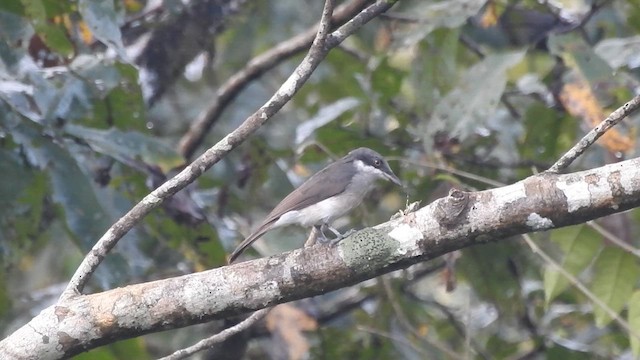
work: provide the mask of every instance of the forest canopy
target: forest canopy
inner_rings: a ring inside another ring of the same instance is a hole
[[[640,87],[640,1],[484,1],[470,0],[336,1],[329,14],[319,1],[161,0],[90,1],[22,0],[0,2],[0,331],[7,339],[76,284],[78,267],[110,228],[152,191],[177,179],[192,165],[192,177],[143,210],[105,256],[90,279],[74,289],[91,294],[226,266],[226,255],[256,227],[275,205],[316,171],[358,147],[370,147],[383,155],[405,186],[401,189],[382,182],[357,209],[334,224],[342,230],[369,228],[385,222],[414,201],[424,206],[437,199],[503,187],[547,171],[590,131],[618,109],[626,115],[635,111]],[[619,212],[614,209],[588,220],[565,221],[577,225],[544,231],[507,231],[481,245],[467,246],[339,290],[277,306],[248,329],[196,355],[200,358],[245,358],[463,359],[637,358],[640,354],[639,228],[640,214],[637,209]],[[240,322],[243,317],[235,316],[199,324],[195,321],[138,334],[107,334],[89,346],[76,359],[147,359],[165,356]],[[609,129],[569,165],[556,170],[566,173],[591,170],[637,157],[638,115],[631,114]],[[309,229],[293,227],[268,234],[243,255],[243,260],[264,257],[303,247]],[[561,218],[572,209],[554,208]]]

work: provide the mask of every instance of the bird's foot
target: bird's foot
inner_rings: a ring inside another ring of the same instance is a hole
[[[321,232],[317,239],[317,241],[321,244],[325,245],[330,244],[336,240],[337,239],[339,239],[339,237],[333,238],[328,238],[325,234]]]
[[[319,234],[318,241],[323,244],[325,244],[329,246],[333,246],[337,245],[340,241],[356,232],[356,230],[352,229],[342,234],[337,230],[328,225],[324,224],[319,228]],[[328,230],[336,236],[333,238],[328,238],[324,230]]]
[[[329,246],[336,246],[339,242],[357,232],[357,230],[353,229],[351,229],[349,230],[343,234],[339,234],[341,235],[334,239],[333,239],[329,242]]]
[[[348,231],[347,233],[343,235],[337,230],[326,224],[324,224],[319,227],[319,234],[318,241],[323,244],[333,246],[352,233],[353,230]],[[328,238],[324,230],[329,230],[336,237]]]

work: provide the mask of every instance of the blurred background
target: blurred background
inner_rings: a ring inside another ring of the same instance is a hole
[[[90,282],[91,292],[223,266],[225,257],[286,194],[327,163],[362,145],[386,155],[394,171],[406,183],[406,193],[390,184],[379,187],[351,216],[335,223],[342,230],[379,224],[410,202],[428,203],[454,188],[473,191],[506,185],[545,170],[593,126],[640,91],[640,1],[434,1],[404,0],[368,24],[330,53],[297,95],[272,120],[191,185],[149,215],[117,245]],[[321,1],[165,0],[90,1],[22,0],[0,1],[0,334],[8,335],[55,301],[85,254],[110,225],[149,192],[242,123],[274,93],[301,60],[312,39],[323,6]],[[260,324],[194,359],[583,359],[631,359],[640,356],[640,304],[637,230],[640,217],[637,209],[586,224],[530,235],[548,260],[519,237],[470,248],[322,296],[279,306]],[[121,341],[80,355],[76,359],[149,359],[169,354],[241,320],[231,319]],[[574,172],[636,156],[637,115],[613,129],[571,167]],[[243,256],[248,259],[301,247],[307,230],[293,227],[268,234]],[[338,1],[335,24],[346,22],[371,1]],[[618,318],[590,301],[598,297]]]

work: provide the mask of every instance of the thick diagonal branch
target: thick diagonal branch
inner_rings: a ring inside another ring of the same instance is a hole
[[[372,228],[363,229],[333,247],[318,245],[274,256],[174,278],[129,286],[95,294],[78,296],[44,310],[27,324],[0,342],[0,358],[23,359],[59,359],[111,342],[165,329],[176,328],[257,310],[277,304],[325,293],[469,246],[497,240],[513,235],[545,230],[579,223],[640,206],[640,157],[591,170],[569,174],[542,173],[508,186],[472,193],[455,191],[423,208]]]
[[[336,46],[347,37],[376,16],[390,8],[396,2],[392,1],[380,1],[365,9],[345,24],[332,33],[321,25],[316,38],[310,50],[300,64],[285,82],[267,102],[248,118],[237,128],[204,153],[173,178],[169,180],[146,196],[112,226],[106,232],[86,256],[72,277],[61,299],[67,299],[81,293],[89,278],[97,268],[107,254],[128,231],[153,209],[160,205],[163,201],[188,185],[219,161],[228,153],[243,142],[256,131],[284,106],[303,85],[332,48]]]
[[[318,23],[311,28],[279,44],[274,47],[250,60],[246,66],[233,75],[218,88],[209,106],[200,113],[180,140],[178,146],[178,151],[187,158],[191,158],[198,147],[226,108],[254,79],[258,78],[268,71],[297,54],[310,47],[316,35]],[[338,7],[331,18],[333,26],[341,25],[361,11],[368,0],[356,0]]]

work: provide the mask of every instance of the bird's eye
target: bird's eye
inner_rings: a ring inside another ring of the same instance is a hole
[[[373,163],[375,167],[379,167],[381,164],[381,160],[377,159],[375,159]]]

